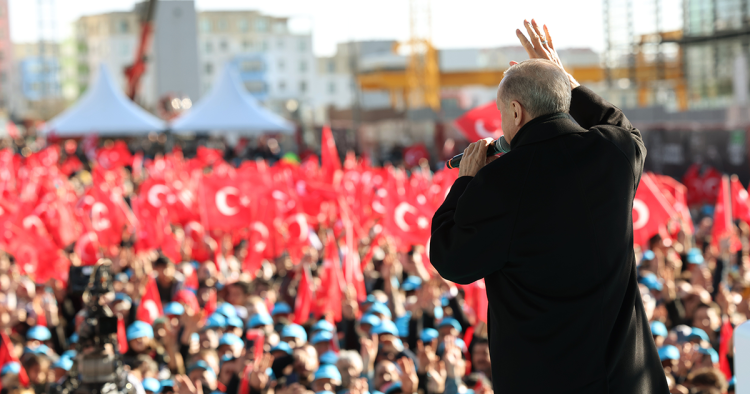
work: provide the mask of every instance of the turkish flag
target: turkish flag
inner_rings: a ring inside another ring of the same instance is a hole
[[[215,163],[223,160],[223,154],[220,150],[216,149],[209,148],[202,146],[198,146],[196,154],[196,158],[205,166],[209,166]]]
[[[405,164],[409,167],[414,167],[419,165],[420,161],[424,159],[428,160],[430,156],[428,151],[424,144],[419,143],[405,148],[403,151],[403,157]]]
[[[0,331],[0,338],[2,341],[2,345],[0,345],[0,366],[4,366],[6,364],[10,362],[16,362],[20,363],[17,357],[15,357],[12,347],[12,343],[10,339],[4,331]],[[21,366],[20,372],[18,376],[19,382],[23,387],[29,387],[30,382],[29,378],[23,366]],[[2,385],[0,381],[0,389],[2,389]]]
[[[687,189],[687,201],[689,205],[706,204],[715,204],[721,179],[721,173],[715,169],[707,166],[703,168],[698,164],[693,164],[688,170],[683,177],[683,182]]]
[[[725,318],[720,330],[719,359],[719,368],[724,374],[727,380],[731,380],[732,376],[730,365],[727,355],[729,351],[729,346],[734,330],[729,318]]]
[[[69,155],[66,159],[60,166],[60,170],[64,175],[69,176],[83,168],[83,165],[79,159],[74,155]]]
[[[658,186],[667,200],[673,207],[675,211],[683,222],[689,227],[691,233],[694,232],[694,228],[687,202],[687,187],[669,176],[662,175],[650,174],[651,177]]]
[[[316,318],[320,318],[323,315],[331,313],[334,321],[339,322],[342,317],[342,294],[345,288],[344,286],[342,269],[336,240],[331,229],[327,233],[325,252],[322,267],[322,271],[320,275],[321,283],[315,298],[316,304]]]
[[[672,216],[677,215],[649,174],[646,173],[642,175],[633,203],[633,225],[634,243],[640,245],[646,244],[650,238],[659,232],[661,226],[665,226]]]
[[[298,272],[301,276],[297,289],[297,294],[295,299],[294,314],[294,323],[299,324],[303,324],[309,320],[309,316],[312,308],[313,298],[314,297],[312,276],[310,272],[308,264],[304,262]]]
[[[488,138],[496,140],[503,135],[501,127],[501,112],[497,109],[495,100],[483,105],[475,108],[469,111],[455,121],[455,127],[465,136],[468,141],[473,142],[481,139]]]
[[[203,178],[201,190],[202,196],[202,218],[207,230],[231,230],[240,229],[248,226],[251,222],[263,193],[263,184],[259,178],[246,176],[228,177],[207,176]]]
[[[128,349],[128,344],[125,325],[123,317],[118,317],[117,328],[117,333],[118,349],[121,355],[127,353]]]
[[[149,324],[153,324],[154,320],[163,315],[163,310],[157,285],[155,279],[150,275],[146,284],[146,290],[137,309],[136,315],[136,319],[145,322]]]
[[[385,214],[383,218],[383,226],[386,232],[394,238],[397,242],[398,249],[403,251],[407,250],[414,244],[421,245],[425,245],[431,236],[430,229],[431,219],[434,213],[432,209],[425,204],[420,204],[417,197],[409,195],[406,191],[406,186],[399,180],[392,177],[391,183],[387,189],[387,196],[385,199]]]
[[[99,149],[96,153],[96,159],[97,163],[106,169],[109,170],[132,164],[132,156],[125,142],[121,140],[118,140],[111,146]]]
[[[750,205],[748,199],[748,193],[742,185],[736,175],[732,175],[731,178],[732,206],[732,211],[733,219],[737,219],[745,221],[746,223],[750,223]]]
[[[730,237],[731,250],[735,252],[741,248],[741,244],[734,230],[734,224],[732,220],[733,216],[732,211],[732,203],[729,176],[723,175],[720,181],[718,194],[714,211],[714,215],[711,245],[719,247],[719,241],[724,238]]]
[[[328,176],[332,176],[335,171],[342,168],[341,162],[331,130],[329,126],[324,126],[322,130],[321,147],[321,153],[322,169]]]
[[[81,261],[82,265],[86,266],[95,265],[101,257],[100,246],[96,232],[91,231],[82,235],[76,242],[74,249],[74,251]]]

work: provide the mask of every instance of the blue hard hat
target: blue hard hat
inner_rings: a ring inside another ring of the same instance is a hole
[[[713,216],[715,210],[713,205],[705,204],[701,209],[701,213],[706,216]]]
[[[63,353],[60,357],[63,357],[71,359],[75,358],[77,354],[77,351],[75,350],[68,350],[64,352]]]
[[[266,375],[268,375],[270,380],[276,380],[276,377],[274,373],[272,367],[271,369],[270,367],[266,369]]]
[[[371,306],[368,312],[368,313],[373,314],[377,313],[385,316],[391,319],[392,315],[390,310],[385,304],[377,302]]]
[[[207,371],[211,375],[215,376],[215,372],[205,361],[201,360],[199,360],[188,367],[187,373],[189,374],[193,371],[198,369],[202,369]]]
[[[74,344],[78,343],[79,339],[79,337],[77,333],[73,333],[68,339],[69,344]]]
[[[164,314],[167,315],[172,315],[179,316],[183,314],[184,314],[185,310],[183,305],[177,302],[169,302],[164,308]]]
[[[52,366],[52,368],[59,368],[68,371],[72,368],[73,364],[73,360],[69,358],[65,357],[60,357],[57,362],[55,362]]]
[[[42,326],[34,326],[28,330],[26,336],[28,340],[46,341],[51,339],[51,334],[50,330],[46,327]]]
[[[291,355],[293,351],[289,344],[286,342],[281,341],[275,346],[271,348],[270,352],[272,353],[276,351],[280,351],[284,352],[288,355]]]
[[[719,362],[719,356],[717,352],[712,348],[708,348],[698,347],[698,352],[705,355],[710,355],[711,359],[714,364]]]
[[[462,332],[462,328],[459,322],[455,319],[448,317],[449,318],[445,318],[439,323],[438,328],[439,329],[445,327],[450,326],[457,330],[459,333]]]
[[[236,308],[232,305],[228,303],[224,302],[217,307],[216,312],[221,314],[225,317],[227,318],[237,316]]]
[[[374,327],[380,325],[381,321],[379,317],[369,313],[364,315],[363,315],[361,319],[360,320],[360,324],[368,324]]]
[[[402,383],[400,382],[396,382],[394,383],[393,383],[385,389],[383,394],[393,394],[397,392],[402,390]]]
[[[692,326],[690,335],[688,336],[688,340],[692,340],[698,338],[701,340],[704,340],[710,342],[710,339],[706,332],[699,328],[693,327]]]
[[[455,340],[455,344],[460,348],[462,352],[463,352],[467,351],[465,342],[460,338],[456,338]],[[436,355],[443,357],[442,356],[445,350],[445,344],[444,342],[440,342],[436,350]]]
[[[242,319],[237,316],[227,317],[227,326],[230,327],[234,327],[243,328],[244,326]]]
[[[19,374],[21,369],[21,366],[19,362],[9,362],[2,366],[0,370],[0,376],[3,376],[10,373],[15,374]]]
[[[161,385],[159,381],[157,379],[151,378],[145,378],[142,383],[143,389],[147,391],[150,391],[154,393],[160,393],[161,389]]]
[[[398,336],[404,338],[409,336],[409,324],[411,317],[411,312],[407,312],[405,315],[398,318],[395,321],[399,334]]]
[[[640,283],[644,285],[650,290],[652,290],[661,291],[663,287],[662,283],[658,280],[655,274],[651,273],[648,274],[641,278]]]
[[[279,314],[290,314],[292,311],[291,307],[286,303],[282,302],[278,302],[280,303],[276,303],[271,314],[273,316],[275,316]]]
[[[226,345],[234,346],[239,345],[243,345],[243,343],[242,339],[235,335],[230,333],[227,333],[223,334],[219,342],[219,346]]]
[[[653,321],[650,325],[650,330],[651,328],[652,335],[657,336],[667,337],[668,335],[668,331],[666,327],[663,322],[657,321]]]
[[[420,288],[422,284],[422,280],[420,277],[416,276],[408,276],[404,281],[404,282],[401,287],[404,291],[411,291],[416,290]]]
[[[395,336],[399,336],[398,329],[394,322],[387,320],[383,320],[380,325],[374,327],[372,331],[373,334],[381,335],[382,334],[390,334]]]
[[[161,380],[160,383],[161,388],[170,387],[174,387],[174,381],[171,379],[167,379],[165,380]]]
[[[704,262],[704,258],[702,253],[700,249],[696,248],[691,248],[687,255],[687,262],[690,264],[701,264]]]
[[[126,333],[126,337],[128,341],[136,339],[145,337],[151,339],[154,337],[153,328],[148,324],[144,322],[140,321],[135,321],[127,328]]]
[[[677,347],[672,345],[668,345],[660,348],[658,350],[659,357],[661,361],[668,360],[680,360],[680,353]]]
[[[319,331],[313,335],[310,341],[311,344],[316,344],[330,341],[334,338],[332,332],[328,331]]]
[[[434,339],[438,338],[439,334],[437,330],[432,328],[427,328],[422,331],[422,333],[420,337],[423,343],[429,343],[433,341]]]
[[[283,328],[280,337],[283,338],[288,337],[299,338],[307,342],[307,334],[305,330],[302,326],[295,324],[289,324]]]
[[[261,326],[268,325],[272,325],[273,321],[271,316],[264,313],[258,313],[253,316],[248,322],[247,327],[250,328],[255,328]]]
[[[226,318],[224,315],[217,313],[213,313],[207,320],[204,328],[212,329],[219,328],[226,328],[227,325]]]
[[[338,356],[335,352],[331,351],[330,351],[323,353],[319,358],[320,364],[326,364],[335,365],[338,360]]]
[[[335,380],[340,382],[342,380],[341,375],[339,371],[336,366],[328,364],[323,364],[325,365],[321,365],[314,375],[314,380],[323,379],[330,379]]]
[[[327,331],[332,332],[336,329],[335,328],[331,323],[324,319],[317,322],[312,326],[312,330],[313,332],[318,331]]]
[[[114,301],[126,301],[132,304],[132,300],[127,294],[123,293],[117,293],[116,292]]]
[[[646,250],[645,252],[644,250],[642,257],[643,260],[652,260],[656,257],[655,256],[654,252],[650,250]]]

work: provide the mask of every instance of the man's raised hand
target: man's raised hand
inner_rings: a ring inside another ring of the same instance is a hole
[[[552,38],[546,25],[543,26],[544,33],[542,33],[536,21],[532,18],[531,23],[524,19],[524,25],[529,36],[528,39],[520,29],[516,29],[516,34],[527,53],[530,59],[542,59],[550,61],[559,67],[564,70],[561,60],[557,54],[553,44]],[[580,85],[569,73],[568,75],[572,90]],[[519,63],[511,60],[510,65],[512,66]]]

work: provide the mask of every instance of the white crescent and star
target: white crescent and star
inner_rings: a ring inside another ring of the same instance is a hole
[[[477,134],[482,138],[491,138],[496,139],[497,135],[500,130],[499,128],[492,131],[487,130],[484,123],[484,119],[478,119],[475,123],[475,130]]]
[[[251,230],[256,231],[260,234],[262,240],[259,240],[255,243],[254,248],[256,252],[261,252],[265,250],[266,246],[266,241],[269,237],[270,233],[266,225],[261,222],[253,222],[251,226]]]
[[[636,198],[633,202],[633,211],[637,212],[638,216],[637,220],[633,222],[633,231],[638,230],[644,227],[648,223],[650,216],[650,212],[647,205],[641,200]]]
[[[107,229],[111,227],[111,222],[104,215],[108,214],[108,209],[106,205],[100,202],[97,202],[92,205],[91,211],[92,223],[92,228],[96,231],[102,231]]]
[[[154,207],[158,208],[162,206],[162,203],[158,195],[167,195],[170,191],[166,185],[156,184],[149,189],[148,196],[148,200],[150,204]]]
[[[404,217],[407,212],[414,214],[418,213],[417,212],[416,208],[405,202],[401,202],[396,208],[394,212],[394,217],[396,224],[401,230],[406,232],[410,231],[411,227],[405,221]]]
[[[215,197],[215,201],[217,208],[223,215],[227,216],[231,216],[235,215],[239,212],[239,208],[235,207],[230,207],[227,203],[227,196],[232,195],[239,196],[239,191],[236,187],[228,186],[221,189],[216,193]]]

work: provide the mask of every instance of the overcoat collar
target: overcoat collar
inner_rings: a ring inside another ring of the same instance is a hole
[[[566,113],[555,113],[537,117],[522,126],[511,142],[511,149],[516,149],[522,146],[542,141],[567,134],[579,133],[585,131]]]

